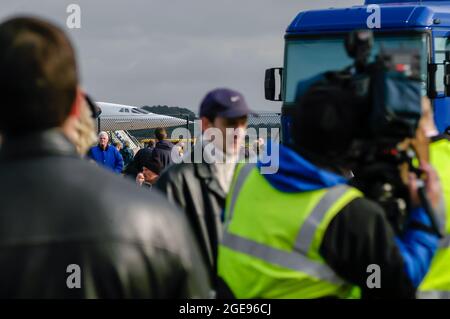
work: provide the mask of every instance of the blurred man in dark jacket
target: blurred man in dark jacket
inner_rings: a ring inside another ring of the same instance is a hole
[[[0,275],[0,298],[182,298],[209,297],[209,286],[207,272],[185,218],[160,195],[137,190],[135,185],[87,161],[82,160],[75,150],[76,128],[80,112],[85,105],[79,86],[74,52],[69,41],[61,30],[46,22],[31,18],[16,18],[0,24],[0,91],[2,98],[2,115],[0,119],[0,130],[5,138],[0,154],[0,191],[2,198],[0,209],[0,261],[2,268]]]
[[[171,151],[174,146],[171,142],[167,141],[167,133],[166,129],[162,128],[157,128],[155,131],[155,136],[157,140],[155,147],[152,152],[152,157],[160,161],[163,171],[167,167],[173,163],[171,155]]]

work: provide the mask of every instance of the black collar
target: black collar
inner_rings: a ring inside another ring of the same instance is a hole
[[[23,159],[35,157],[62,156],[79,157],[74,146],[60,130],[57,128],[13,137],[6,137],[0,151],[0,160],[7,161],[18,159]]]
[[[431,142],[431,143],[439,141],[445,139],[450,140],[450,136],[446,134],[440,134],[442,135],[438,135],[430,138]]]

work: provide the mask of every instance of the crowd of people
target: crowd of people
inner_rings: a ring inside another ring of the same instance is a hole
[[[447,249],[450,230],[447,222],[443,241],[431,228],[431,221],[417,195],[418,177],[411,175],[405,183],[412,199],[403,233],[396,233],[381,206],[368,198],[351,183],[352,169],[339,157],[351,146],[362,113],[356,108],[344,115],[340,110],[353,104],[354,96],[338,88],[331,90],[315,85],[298,101],[292,123],[293,141],[291,145],[279,145],[278,172],[264,175],[260,169],[268,163],[241,163],[238,158],[251,111],[243,95],[236,90],[221,88],[209,91],[199,105],[202,132],[191,152],[179,156],[192,156],[198,151],[205,160],[174,163],[171,143],[167,141],[167,131],[162,128],[155,131],[156,143],[151,143],[133,155],[129,145],[110,145],[107,132],[98,133],[97,145],[93,146],[95,108],[80,86],[77,65],[72,45],[61,29],[38,18],[20,17],[10,19],[0,24],[0,75],[3,115],[0,119],[2,142],[0,150],[0,192],[2,199],[0,210],[0,257],[2,268],[0,275],[0,298],[381,298],[450,297],[450,256]],[[431,105],[424,102],[424,112],[417,133],[423,140],[431,140],[429,162],[419,163],[426,176],[425,187],[432,206],[441,217],[450,216],[450,138],[435,129]],[[377,265],[381,272],[381,285],[368,285],[368,266]],[[69,265],[77,265],[82,273],[78,287],[68,285]],[[273,150],[273,142],[257,140],[258,152]],[[214,149],[215,159],[207,158],[206,148]],[[213,138],[210,131],[221,132],[224,139]]]
[[[151,188],[151,185],[155,184],[160,174],[164,169],[172,164],[174,156],[183,157],[183,147],[182,143],[175,145],[167,140],[167,132],[165,128],[155,128],[156,145],[153,139],[147,143],[135,153],[130,147],[129,141],[110,143],[108,132],[103,131],[98,134],[98,143],[90,148],[86,157],[101,166],[106,168],[116,173],[121,174],[136,180],[136,183],[140,186],[146,186]],[[176,152],[172,153],[172,148],[176,148]]]

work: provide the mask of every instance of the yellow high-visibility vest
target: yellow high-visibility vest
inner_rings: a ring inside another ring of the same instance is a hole
[[[429,271],[421,284],[419,288],[418,297],[422,298],[445,299],[450,299],[450,212],[450,141],[444,138],[442,138],[430,144],[430,162],[437,171],[441,184],[443,190],[445,207],[446,213],[445,238],[441,240],[439,248],[434,257]]]
[[[297,193],[288,193],[277,190],[259,173],[255,165],[247,164],[238,167],[226,205],[224,235],[219,247],[218,262],[218,274],[227,284],[236,298],[319,298],[329,296],[348,298],[353,293],[355,287],[342,279],[325,263],[319,252],[322,241],[327,228],[332,219],[349,203],[363,194],[349,185],[340,185],[326,189]]]

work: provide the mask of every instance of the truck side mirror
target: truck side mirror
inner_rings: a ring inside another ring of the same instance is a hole
[[[282,80],[283,68],[270,68],[265,71],[265,79],[264,84],[265,94],[265,98],[270,101],[282,101],[282,91],[281,86]],[[277,74],[279,75],[278,88],[279,93],[277,95]]]

